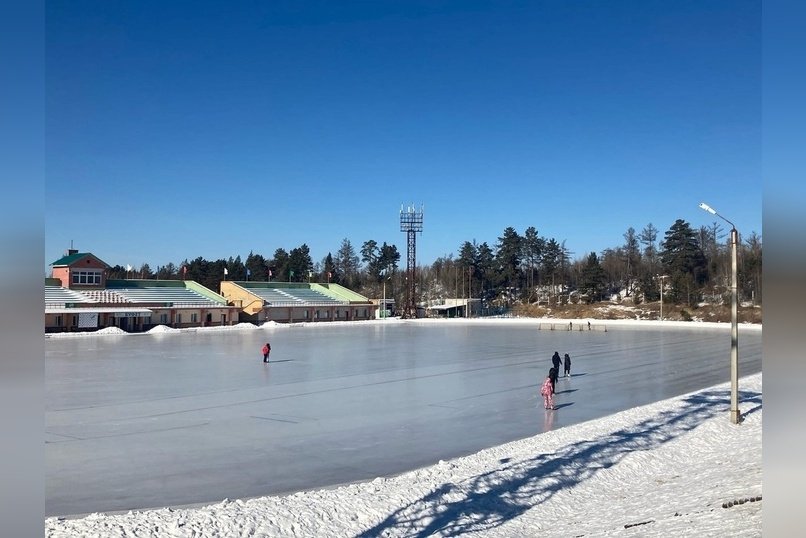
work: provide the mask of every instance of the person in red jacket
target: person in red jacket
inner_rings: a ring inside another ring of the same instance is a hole
[[[262,350],[263,356],[263,362],[265,363],[269,362],[269,357],[271,349],[271,345],[268,342],[263,346]]]

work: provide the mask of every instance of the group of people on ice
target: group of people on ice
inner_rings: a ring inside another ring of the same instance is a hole
[[[565,353],[564,358],[560,357],[559,352],[556,351],[552,357],[552,366],[549,370],[548,376],[542,384],[540,392],[544,399],[544,407],[547,409],[555,409],[554,400],[556,381],[559,375],[559,371],[561,364],[564,368],[564,377],[570,377],[571,363],[571,359],[568,353]]]

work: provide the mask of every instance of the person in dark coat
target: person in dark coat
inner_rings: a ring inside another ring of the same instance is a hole
[[[559,372],[562,360],[558,352],[556,350],[554,354],[552,357],[552,363],[557,372]]]
[[[565,353],[564,358],[564,373],[565,377],[570,377],[571,363],[571,359],[568,353]]]
[[[553,367],[549,370],[548,376],[551,381],[552,389],[552,394],[556,393],[556,382],[558,375],[558,369]]]

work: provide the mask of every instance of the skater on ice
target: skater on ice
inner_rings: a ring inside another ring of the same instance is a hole
[[[552,363],[554,368],[559,372],[562,360],[557,350],[552,357]]]
[[[552,389],[552,393],[556,392],[556,382],[559,373],[557,368],[553,367],[549,369],[548,377],[551,381]]]
[[[262,350],[263,356],[263,360],[264,364],[269,362],[269,357],[271,349],[271,345],[268,342],[263,346]]]
[[[549,375],[542,384],[540,392],[544,399],[544,405],[545,409],[554,409],[554,403],[553,399],[554,391],[554,387],[552,382],[551,375]]]
[[[564,353],[564,376],[566,377],[570,377],[571,363],[571,359],[568,353]]]

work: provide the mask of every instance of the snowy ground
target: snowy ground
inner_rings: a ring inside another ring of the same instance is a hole
[[[729,422],[729,386],[724,384],[585,423],[573,425],[389,478],[284,496],[228,501],[196,508],[169,508],[121,514],[94,514],[78,519],[47,518],[45,524],[48,537],[99,536],[205,537],[258,536],[508,536],[654,536],[685,535],[712,536],[760,536],[762,532],[762,374],[742,378],[740,399],[745,421],[738,426]]]

